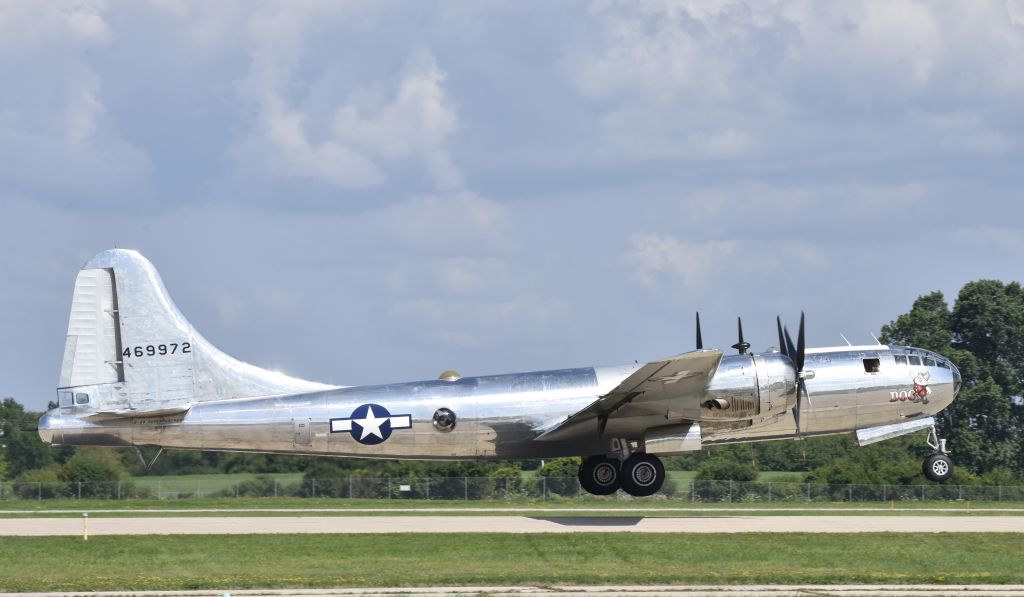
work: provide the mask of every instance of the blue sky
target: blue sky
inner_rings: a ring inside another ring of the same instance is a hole
[[[737,314],[757,351],[774,343],[774,315],[793,321],[806,309],[811,344],[870,341],[869,333],[908,309],[915,296],[937,289],[953,296],[963,283],[980,278],[1022,280],[1024,247],[1024,2],[557,2],[109,2],[0,2],[0,338],[0,392],[40,409],[54,396],[75,273],[92,254],[113,246],[139,249],[156,264],[180,308],[203,334],[229,354],[294,375],[337,384],[365,384],[433,377],[451,367],[467,375],[648,360],[692,349],[693,311],[701,309],[706,344],[732,345]]]

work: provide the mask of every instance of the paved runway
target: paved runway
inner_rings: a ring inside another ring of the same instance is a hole
[[[595,595],[662,597],[747,597],[753,595],[767,595],[773,597],[803,597],[828,595],[847,597],[875,597],[893,595],[904,597],[942,596],[997,597],[1024,597],[1024,586],[1018,585],[746,585],[558,585],[554,586],[496,586],[428,587],[341,588],[327,589],[262,589],[227,591],[104,591],[87,593],[93,597],[165,597],[176,596],[199,597],[228,594],[234,597],[281,596],[338,597],[356,595],[388,596],[429,595],[433,597],[449,596],[484,595],[491,597],[524,595],[562,597],[589,597]],[[14,594],[0,593],[0,597],[72,597],[81,593],[24,593]]]
[[[1024,516],[957,516],[794,516],[644,517],[406,516],[329,516],[209,517],[135,517],[127,518],[97,517],[88,521],[89,535],[217,534],[306,533],[448,533],[471,532],[538,533],[593,532],[678,532],[699,533],[796,532],[850,533],[859,532],[1005,532],[1024,533]],[[0,520],[0,536],[33,536],[82,535],[84,522],[78,518],[17,518]]]

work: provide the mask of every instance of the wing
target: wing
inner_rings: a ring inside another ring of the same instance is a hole
[[[562,441],[589,434],[603,434],[610,423],[617,435],[629,435],[685,418],[682,414],[684,410],[691,410],[699,401],[719,365],[723,355],[722,351],[716,349],[691,352],[646,364],[628,377],[612,390],[582,410],[572,415],[560,424],[539,436],[538,441]]]

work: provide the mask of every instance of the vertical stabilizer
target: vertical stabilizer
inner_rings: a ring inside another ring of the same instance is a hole
[[[59,388],[82,388],[93,398],[87,402],[89,410],[109,412],[146,412],[213,400],[280,395],[316,391],[336,387],[298,379],[243,363],[221,352],[198,333],[184,317],[169,296],[155,267],[138,252],[116,249],[100,253],[85,265],[77,277]]]

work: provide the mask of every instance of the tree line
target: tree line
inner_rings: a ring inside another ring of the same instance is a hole
[[[1019,283],[981,280],[964,285],[951,308],[940,291],[920,296],[908,311],[880,328],[882,343],[907,345],[932,350],[951,359],[961,371],[964,383],[958,399],[936,420],[940,436],[947,438],[957,466],[953,482],[961,484],[981,483],[1006,485],[1024,482],[1024,291]],[[353,476],[401,477],[512,476],[520,471],[533,470],[544,476],[574,476],[579,459],[471,462],[392,461],[281,455],[167,450],[150,471],[145,471],[133,450],[45,445],[39,439],[34,427],[41,413],[29,411],[11,397],[0,402],[0,480],[67,481],[125,479],[133,475],[158,475],[243,472],[250,473],[302,472],[307,479]],[[802,471],[806,481],[839,484],[900,484],[923,483],[920,460],[930,452],[921,434],[916,434],[858,449],[850,436],[840,436],[710,447],[700,452],[665,459],[669,470],[697,470],[701,479],[754,480],[760,471]]]

